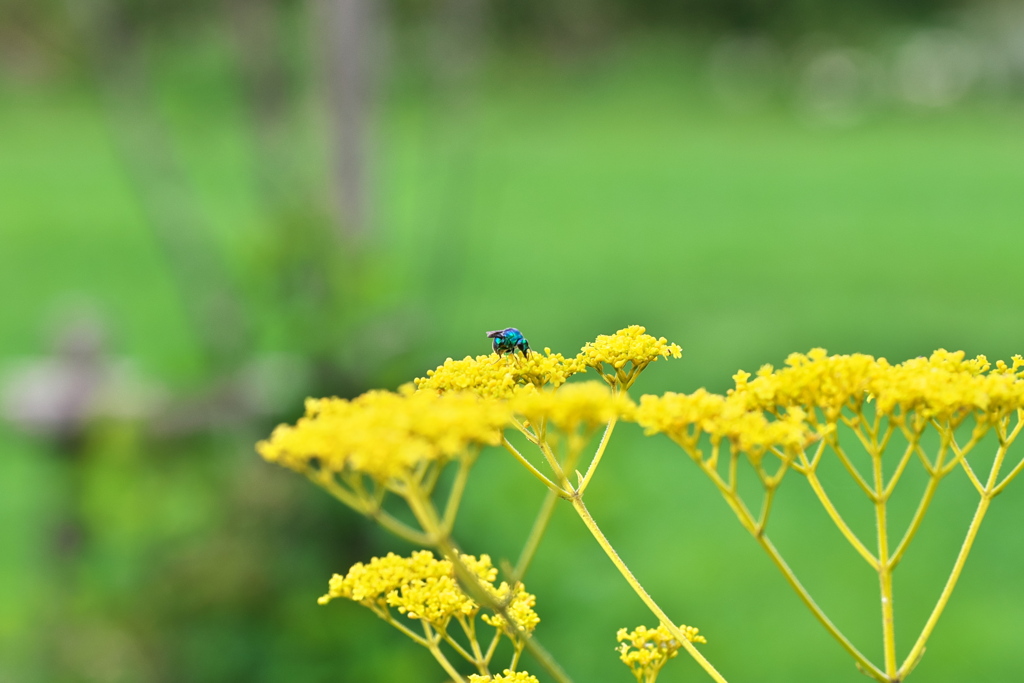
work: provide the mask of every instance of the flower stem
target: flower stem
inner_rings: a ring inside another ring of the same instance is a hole
[[[622,575],[645,604],[712,679],[719,683],[727,683],[725,679],[682,632],[678,627],[655,602],[639,582],[615,550],[601,530],[578,494],[569,498],[577,513],[588,529]]]
[[[997,451],[985,486],[979,488],[981,497],[951,572],[936,603],[917,640],[899,670],[899,676],[904,677],[913,669],[923,654],[926,643],[946,606],[959,578],[978,533],[979,529],[993,498],[999,492],[999,474],[1010,442],[1005,440]],[[961,465],[973,475],[966,460],[962,458]]]
[[[452,679],[457,683],[466,683],[466,679],[455,669],[441,650],[439,646],[439,638],[435,635],[429,634],[430,627],[424,622],[424,630],[428,631],[427,648],[435,659]]]
[[[522,580],[534,557],[551,518],[559,497],[558,492],[549,487],[534,522],[529,535],[522,549],[514,569],[513,580]]]
[[[542,473],[512,445],[507,438],[504,438],[502,445],[534,476],[544,483],[546,487],[557,495],[562,489]]]
[[[875,449],[872,454],[875,491],[874,502],[878,548],[877,552],[883,639],[883,652],[885,671],[889,680],[896,680],[897,668],[895,646],[895,633],[892,584],[892,566],[889,553],[887,506],[887,498],[883,495],[885,487],[881,453]]]
[[[451,533],[462,497],[464,493],[469,473],[476,458],[475,452],[464,455],[459,461],[458,470],[446,503],[442,525],[447,532]]]
[[[508,613],[507,607],[487,592],[478,578],[463,562],[460,551],[451,534],[446,532],[441,526],[437,513],[430,498],[423,492],[411,486],[406,499],[415,517],[432,541],[431,545],[452,563],[460,583],[473,599],[502,617],[511,628],[516,629],[515,621]],[[530,633],[520,632],[518,637],[525,643],[525,647],[538,662],[559,683],[571,683],[571,680],[555,660]]]
[[[879,565],[877,559],[856,535],[839,512],[825,491],[813,467],[808,467],[805,472],[807,480],[822,506],[838,529],[850,544],[872,568],[877,570]]]
[[[933,610],[914,645],[901,666],[898,674],[899,678],[904,678],[917,663],[923,653],[925,645],[946,605],[962,571],[982,521],[991,502],[991,496],[983,495],[975,512],[961,548],[948,579]]]
[[[588,468],[587,471],[579,485],[578,490],[579,495],[582,495],[589,483],[589,482],[602,458],[613,431],[617,423],[617,418],[612,418],[607,425],[601,440]]]
[[[352,493],[346,490],[332,479],[320,477],[309,477],[316,483],[341,502],[376,522],[395,535],[417,545],[428,545],[430,540],[426,534],[413,528],[397,519],[383,509],[378,501],[361,498],[354,498]]]
[[[853,658],[866,674],[880,683],[888,683],[890,679],[858,650],[835,625],[817,604],[775,547],[766,535],[755,536],[755,540],[759,543],[782,573],[784,577],[812,613],[824,627]]]

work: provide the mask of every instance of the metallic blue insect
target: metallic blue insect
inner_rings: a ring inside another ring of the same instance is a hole
[[[528,357],[530,352],[529,343],[521,332],[516,328],[506,328],[506,329],[487,332],[487,337],[493,339],[492,345],[494,352],[500,356],[508,352],[514,356],[517,349],[522,353],[524,357]]]

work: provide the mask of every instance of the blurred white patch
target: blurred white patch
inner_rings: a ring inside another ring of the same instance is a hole
[[[945,107],[956,103],[966,96],[980,75],[983,56],[979,48],[962,33],[950,30],[930,30],[914,33],[898,50],[895,65],[895,74],[898,93],[902,99],[911,104],[924,107]]]
[[[847,48],[833,48],[811,54],[800,72],[797,91],[797,102],[800,110],[814,122],[835,126],[849,126],[861,121],[876,97],[879,89],[880,69],[875,60],[866,52]]]
[[[1024,3],[1014,0],[985,3],[972,7],[961,15],[960,27],[971,39],[980,52],[982,63],[982,75],[987,85],[1004,94],[1024,93]]]
[[[136,420],[149,418],[156,413],[164,400],[163,390],[144,376],[130,359],[110,357],[106,351],[106,332],[99,318],[86,315],[79,315],[67,319],[55,333],[54,353],[48,356],[21,360],[6,368],[0,383],[0,416],[27,431],[44,434],[65,435],[80,430],[91,421],[98,419]]]

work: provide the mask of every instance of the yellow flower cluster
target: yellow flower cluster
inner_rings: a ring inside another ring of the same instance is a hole
[[[302,472],[314,469],[336,472],[349,470],[365,474],[381,481],[402,476],[423,460],[444,462],[476,446],[499,444],[511,413],[504,402],[481,399],[473,394],[418,392],[408,390],[399,393],[372,391],[350,401],[336,398],[307,399],[306,415],[294,425],[279,425],[269,439],[258,444],[256,449],[265,459]]]
[[[668,660],[677,656],[681,644],[668,630],[663,624],[654,629],[649,629],[641,625],[631,632],[622,627],[617,633],[617,639],[621,644],[616,648],[620,655],[620,659],[630,668],[637,680],[652,683],[660,670]],[[681,624],[679,628],[689,642],[705,643],[706,639],[698,634],[699,629]]]
[[[606,424],[613,419],[624,417],[629,418],[636,407],[625,394],[616,394],[599,381],[568,384],[554,390],[521,391],[511,402],[513,412],[534,424],[545,423],[567,433],[575,432],[579,428],[592,429]]]
[[[526,592],[522,583],[517,583],[513,590],[506,582],[502,582],[492,593],[493,597],[501,604],[507,605],[506,609],[507,613],[519,630],[532,634],[540,620],[534,609],[536,602],[536,596]],[[482,616],[483,621],[496,628],[504,630],[511,636],[515,636],[514,630],[508,628],[505,618],[498,614]]]
[[[873,376],[877,375],[879,364],[872,356],[861,354],[829,357],[823,349],[813,349],[808,355],[792,353],[786,360],[786,368],[777,371],[770,365],[762,366],[754,380],[750,382],[750,374],[742,371],[733,376],[737,387],[729,394],[736,395],[750,409],[771,410],[778,406],[791,406],[795,405],[821,408],[829,421],[833,421],[844,407],[852,401],[859,403],[866,399],[866,391]]]
[[[453,616],[475,616],[481,607],[461,589],[456,579],[453,563],[446,559],[436,559],[431,551],[420,550],[405,558],[391,553],[382,558],[374,558],[368,563],[357,563],[343,576],[336,573],[330,580],[328,593],[318,599],[318,603],[323,605],[336,598],[344,598],[360,603],[383,616],[392,607],[411,619],[421,619],[442,630]],[[497,571],[488,555],[461,555],[460,560],[488,589],[496,599],[508,605],[508,613],[523,631],[532,632],[540,620],[533,609],[537,598],[524,590],[523,584],[517,584],[514,593],[506,581],[496,586]],[[483,619],[490,625],[507,631],[505,621],[500,616],[484,615]]]
[[[483,676],[476,674],[470,674],[469,679],[469,683],[539,683],[537,678],[525,672],[514,672],[507,668],[502,674]]]
[[[545,348],[543,353],[533,352],[525,358],[510,354],[501,357],[494,353],[460,360],[447,359],[444,364],[428,372],[426,377],[413,380],[418,390],[442,393],[457,391],[471,392],[483,397],[507,399],[515,395],[522,386],[543,387],[547,385],[558,387],[572,375],[585,370],[585,366],[576,359],[566,359],[560,354],[552,354],[550,348]]]
[[[743,371],[734,376],[736,388],[730,393],[743,401],[748,408],[772,411],[779,407],[799,406],[807,410],[820,409],[827,422],[835,422],[845,406],[857,411],[865,400],[873,399],[880,414],[891,416],[915,413],[921,418],[947,420],[975,413],[983,420],[997,419],[1024,406],[1024,358],[1014,356],[1012,367],[999,360],[994,370],[984,356],[966,360],[964,352],[935,351],[929,358],[915,358],[897,365],[863,354],[829,356],[824,349],[814,349],[807,354],[793,354],[786,360],[786,367],[776,370],[770,366],[763,366],[753,380]]]
[[[760,457],[768,448],[775,447],[790,451],[804,447],[812,435],[805,422],[805,413],[798,407],[791,408],[781,419],[770,419],[761,411],[748,409],[743,401],[710,393],[702,388],[691,394],[680,394],[669,392],[661,396],[646,395],[641,397],[640,405],[636,412],[636,421],[649,434],[664,433],[692,453],[695,449],[702,434],[708,434],[715,444],[726,438],[736,451],[744,452],[755,458]]]
[[[936,351],[928,358],[916,358],[897,365],[863,354],[829,356],[823,349],[815,349],[807,354],[791,354],[781,370],[764,365],[754,378],[743,370],[734,375],[736,386],[724,397],[701,389],[693,393],[642,397],[634,418],[650,434],[663,432],[693,454],[702,435],[709,435],[714,444],[726,438],[735,449],[757,458],[771,447],[793,452],[834,427],[845,408],[858,415],[865,401],[873,400],[879,414],[900,420],[914,413],[919,430],[930,420],[957,420],[973,413],[981,423],[994,422],[1024,406],[1024,358],[1015,355],[1012,366],[1000,361],[993,369],[984,356],[966,360],[963,352]],[[825,421],[820,425],[817,410]]]
[[[681,349],[678,345],[669,343],[664,337],[656,338],[647,334],[644,326],[634,325],[618,331],[612,335],[599,335],[594,342],[587,343],[576,358],[586,366],[593,368],[613,387],[618,386],[624,389],[628,388],[643,369],[652,362],[664,357],[681,358]],[[604,364],[611,366],[611,371],[605,371]]]
[[[593,367],[613,387],[627,389],[643,369],[652,362],[664,357],[681,358],[680,346],[647,334],[644,327],[634,324],[611,335],[599,335],[594,342],[587,343],[576,357],[568,359],[545,348],[543,353],[532,352],[526,359],[513,354],[499,356],[495,353],[456,360],[449,358],[438,368],[428,371],[427,376],[415,380],[416,389],[440,392],[469,391],[485,397],[512,398],[524,387],[542,388],[549,385],[556,388],[564,383],[572,375]],[[604,365],[611,366],[607,372]]]

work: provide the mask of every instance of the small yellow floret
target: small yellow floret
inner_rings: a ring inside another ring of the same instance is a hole
[[[337,598],[345,598],[362,604],[382,616],[391,606],[410,619],[423,620],[442,630],[453,616],[475,616],[481,607],[463,591],[457,580],[453,563],[446,559],[436,559],[430,550],[419,550],[405,558],[391,553],[382,558],[372,558],[369,563],[357,563],[343,576],[336,573],[330,580],[328,593],[317,600],[321,606]],[[506,581],[496,586],[497,571],[488,555],[484,554],[478,558],[471,555],[460,555],[460,562],[478,579],[497,602],[507,605],[507,612],[518,628],[510,629],[503,618],[497,615],[483,615],[483,620],[490,625],[506,631],[510,637],[517,637],[517,631],[532,632],[540,620],[533,608],[537,598],[526,591],[522,583],[516,584],[514,592]]]
[[[502,582],[491,594],[501,603],[507,605],[506,612],[518,628],[514,629],[508,628],[506,620],[500,615],[482,615],[482,620],[493,627],[505,630],[510,636],[515,637],[516,630],[533,633],[540,620],[534,609],[536,602],[536,596],[526,591],[521,583],[516,584],[514,592],[506,582]]]
[[[630,386],[637,376],[648,364],[661,358],[681,358],[681,349],[678,345],[669,343],[664,337],[656,338],[646,333],[646,329],[639,325],[633,325],[618,331],[612,335],[599,335],[596,340],[585,345],[576,358],[584,365],[595,369],[611,386],[626,389]],[[610,365],[611,371],[605,371],[604,364]]]
[[[668,660],[676,657],[682,645],[663,624],[653,630],[641,625],[631,632],[622,627],[617,633],[617,640],[621,643],[616,649],[620,655],[620,660],[629,667],[638,681],[653,682],[661,669]],[[679,629],[689,642],[705,643],[706,639],[698,634],[699,629],[681,624]]]
[[[511,354],[500,356],[493,353],[487,356],[467,357],[461,360],[447,359],[444,364],[428,372],[426,377],[414,379],[417,390],[441,393],[456,391],[471,392],[483,397],[498,398],[511,398],[521,386],[543,387],[549,385],[553,387],[560,386],[572,375],[585,370],[585,366],[576,359],[566,359],[560,354],[552,354],[549,348],[545,348],[543,353],[533,352],[526,358]]]
[[[351,567],[346,575],[334,574],[329,583],[329,592],[317,601],[324,605],[334,598],[345,598],[369,606],[373,603],[385,600],[387,595],[412,581],[451,575],[452,569],[450,562],[435,559],[433,553],[429,549],[412,552],[411,557],[402,557],[390,552],[383,558],[372,558],[369,563],[357,563]]]
[[[468,679],[470,683],[539,683],[537,678],[524,671],[516,672],[506,669],[502,674],[498,674],[487,676],[483,676],[476,674],[470,674]]]

